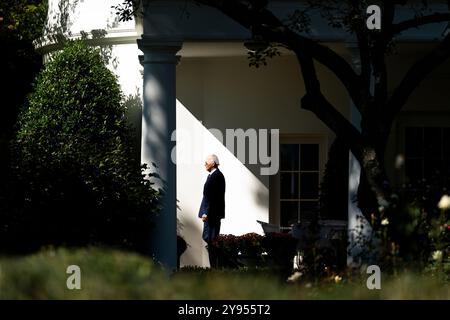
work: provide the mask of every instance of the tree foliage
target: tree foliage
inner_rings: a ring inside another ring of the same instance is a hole
[[[1,37],[7,36],[25,40],[32,41],[36,39],[42,35],[47,11],[47,1],[39,0],[7,0],[0,3],[0,33]]]
[[[20,107],[26,101],[26,95],[31,91],[31,84],[34,78],[39,71],[42,65],[42,57],[34,51],[33,41],[42,35],[47,9],[45,0],[7,0],[0,2],[0,41],[1,45],[0,56],[0,70],[3,80],[0,89],[0,111],[2,115],[0,118],[0,203],[4,195],[4,185],[7,168],[9,160],[9,154],[8,141],[12,138],[14,127]]]

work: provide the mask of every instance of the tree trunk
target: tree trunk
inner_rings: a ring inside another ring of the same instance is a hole
[[[385,143],[378,143],[377,148],[370,145],[364,146],[363,151],[362,158],[360,162],[361,170],[360,184],[358,190],[358,205],[364,215],[369,222],[374,223],[380,222],[380,216],[384,210],[390,203],[390,187],[389,180],[386,173],[384,162],[384,157],[386,145]]]

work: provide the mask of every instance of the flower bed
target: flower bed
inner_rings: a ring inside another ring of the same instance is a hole
[[[272,267],[281,268],[292,268],[292,261],[296,253],[297,249],[297,240],[292,235],[287,233],[283,233],[273,232],[274,233],[269,233],[265,236],[263,245],[266,249],[272,265]]]
[[[249,267],[267,267],[284,268],[292,266],[292,260],[296,252],[296,248],[297,240],[289,234],[283,233],[270,233],[264,236],[254,233],[249,233],[239,236],[229,234],[225,235],[219,235],[213,243],[214,247],[218,251],[219,261],[219,266],[224,267],[236,267],[240,266]]]

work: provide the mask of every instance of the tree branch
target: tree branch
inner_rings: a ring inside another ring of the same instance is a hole
[[[299,61],[306,91],[301,103],[302,108],[312,112],[334,132],[345,140],[357,159],[362,161],[363,150],[361,133],[322,95],[313,59],[327,67],[337,76],[347,89],[355,104],[360,105],[360,94],[361,84],[360,78],[343,58],[330,49],[296,33],[284,26],[282,22],[269,11],[261,8],[256,16],[250,17],[255,14],[239,1],[200,0],[196,2],[214,7],[243,26],[249,29],[254,26],[260,26],[257,30],[258,34],[263,33],[267,41],[280,43],[290,48],[296,55]]]
[[[396,3],[391,0],[383,0],[383,9],[384,11],[382,17],[382,29],[378,40],[376,46],[382,47],[386,47],[386,46],[391,40],[393,36],[392,30],[396,9],[395,11]]]
[[[424,25],[429,24],[435,23],[450,22],[450,13],[434,13],[434,14],[418,17],[395,24],[393,24],[391,30],[390,35],[391,37],[402,32],[412,28],[417,28]]]
[[[365,16],[366,15],[362,14],[361,1],[357,0],[351,0],[352,12],[353,10],[352,16],[356,17],[358,18],[354,18],[355,28],[355,32],[357,39],[359,51],[361,67],[361,77],[364,83],[364,87],[368,89],[370,85],[370,77],[371,73],[370,60],[369,37],[367,30]],[[369,90],[366,90],[369,95]]]
[[[437,67],[450,57],[450,32],[439,45],[432,51],[422,58],[417,61],[409,70],[399,85],[392,94],[388,102],[386,107],[389,114],[389,120],[393,121],[396,116],[404,105],[411,94],[426,77],[429,74]]]
[[[360,78],[346,60],[329,48],[297,33],[292,31],[286,26],[270,11],[265,8],[261,8],[256,12],[250,7],[241,1],[231,0],[196,0],[197,3],[209,6],[217,9],[244,27],[250,30],[254,26],[261,26],[258,30],[264,34],[268,41],[285,45],[292,49],[294,45],[306,52],[313,58],[333,72],[343,84],[347,90],[356,107],[359,108],[362,102],[360,97],[361,83]]]
[[[306,93],[301,101],[301,105],[302,109],[311,111],[339,137],[344,141],[346,145],[352,152],[360,163],[363,159],[363,145],[361,133],[330,103],[328,101],[324,96],[320,93],[314,95]]]
[[[395,15],[395,7],[396,3],[394,1],[390,0],[383,0],[384,12],[382,16],[382,21],[383,29],[390,29],[393,23],[393,22]]]
[[[320,90],[320,86],[312,57],[305,53],[294,49],[300,64],[302,74],[304,81],[306,92],[307,92],[301,100],[301,107],[312,112],[338,136],[345,141],[346,145],[354,154],[358,160],[362,160],[363,154],[363,146],[361,133],[324,97]]]
[[[378,108],[386,103],[388,93],[387,84],[387,72],[385,56],[388,44],[392,38],[390,35],[391,32],[396,10],[395,9],[396,4],[391,0],[383,0],[383,5],[384,13],[382,16],[382,23],[383,27],[380,33],[376,34],[376,38],[372,52],[373,61],[374,89],[374,107],[378,109]]]

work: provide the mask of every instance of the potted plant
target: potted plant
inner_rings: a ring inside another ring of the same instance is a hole
[[[256,233],[248,233],[238,237],[238,249],[240,253],[238,260],[244,265],[248,267],[257,267],[262,265],[262,253],[264,252],[263,241],[264,237]]]
[[[218,267],[235,267],[239,264],[237,263],[238,249],[238,239],[235,235],[229,234],[221,234],[211,243],[215,251],[216,249],[216,255],[218,259]]]
[[[273,267],[283,269],[292,267],[292,262],[297,250],[297,239],[293,237],[290,233],[273,232],[266,234],[263,242]]]
[[[180,260],[181,256],[185,251],[187,248],[187,244],[183,237],[179,235],[177,235],[177,268],[180,268]]]

